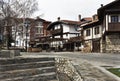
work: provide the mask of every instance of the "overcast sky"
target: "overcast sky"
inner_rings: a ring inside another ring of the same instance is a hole
[[[101,4],[105,5],[111,2],[111,1],[115,1],[113,0],[38,0],[39,7],[38,5],[39,11],[36,12],[34,16],[38,16],[42,14],[44,15],[40,17],[42,18],[49,21],[56,21],[57,19],[57,17],[61,17],[61,19],[72,20],[76,20],[77,22],[78,18],[78,15],[81,14],[83,18],[84,17],[90,17],[95,14],[97,13],[97,9],[101,7],[100,6]]]

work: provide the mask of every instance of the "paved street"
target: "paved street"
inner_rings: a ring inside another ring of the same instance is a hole
[[[23,57],[58,57],[67,58],[71,59],[72,64],[74,65],[76,69],[83,79],[85,81],[120,81],[120,78],[106,70],[105,68],[99,66],[103,66],[108,68],[111,67],[120,67],[120,54],[109,54],[93,53],[95,54],[91,53],[87,53],[73,52],[41,52],[39,53],[21,53]]]
[[[24,55],[28,55],[26,54],[33,55],[39,55],[37,56],[41,55],[50,56],[55,56],[55,57],[59,56],[60,58],[60,56],[65,57],[72,58],[70,59],[82,60],[86,60],[92,64],[98,66],[96,65],[101,66],[120,66],[120,54],[109,54],[95,53],[87,53],[73,52],[41,52],[39,53],[29,53],[25,54],[27,53],[21,53]]]

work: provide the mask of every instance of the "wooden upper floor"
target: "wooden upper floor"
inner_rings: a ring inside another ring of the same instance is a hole
[[[79,29],[80,26],[80,22],[79,21],[61,20],[51,23],[48,27],[47,30],[49,30],[51,34],[51,36],[61,36],[61,37],[65,37],[63,36],[65,33],[68,33],[70,35],[76,34],[79,33],[78,29]],[[69,33],[68,32],[69,32]],[[61,35],[62,35],[62,36]]]
[[[108,31],[118,32],[119,31],[120,33],[120,22],[118,23],[108,23]]]

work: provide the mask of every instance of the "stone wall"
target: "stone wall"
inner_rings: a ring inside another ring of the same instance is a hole
[[[0,58],[13,58],[17,56],[20,56],[20,50],[1,50],[0,53]]]
[[[92,51],[92,40],[87,40],[89,41],[85,41],[83,50],[82,51],[86,53],[88,53]]]
[[[69,80],[64,80],[65,81],[83,81],[83,80],[76,70],[75,68],[69,59],[65,58],[61,58],[63,57],[59,58],[54,58],[56,59],[56,63],[57,73],[62,73],[66,74],[69,78]],[[63,81],[63,80],[62,80],[62,81]]]
[[[120,52],[120,34],[118,33],[114,33],[116,34],[107,35],[106,38],[106,52],[112,53],[116,53]]]
[[[105,50],[106,48],[105,40],[101,39],[100,42],[100,51],[101,53],[105,53],[107,51]]]

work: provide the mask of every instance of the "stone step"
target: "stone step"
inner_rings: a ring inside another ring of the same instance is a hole
[[[0,58],[0,65],[12,64],[16,64],[27,63],[32,62],[45,61],[55,61],[55,59],[50,57],[43,57],[39,58],[5,58],[7,59],[3,58]]]
[[[56,69],[53,65],[52,67],[48,67],[38,68],[27,69],[21,70],[16,70],[10,71],[0,72],[0,79],[4,79],[11,78],[20,77],[31,76],[45,73],[56,72]]]
[[[10,64],[4,65],[0,65],[0,72],[9,71],[13,70],[17,70],[28,69],[35,68],[48,67],[55,66],[55,62],[53,61],[45,61],[41,62],[32,62],[19,64]]]
[[[57,80],[56,77],[56,73],[54,72],[50,72],[52,73],[46,73],[32,76],[19,77],[15,78],[1,79],[0,81],[44,81]]]

